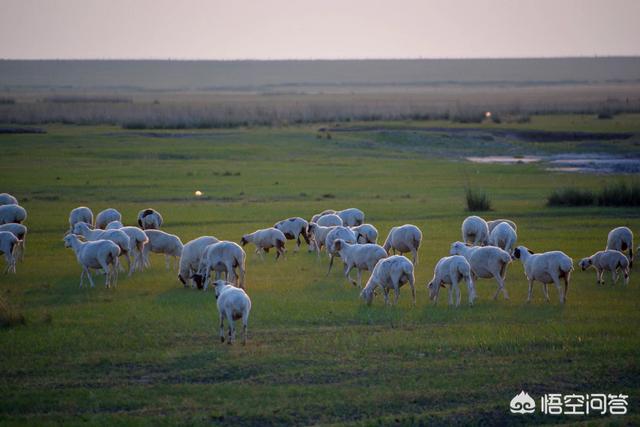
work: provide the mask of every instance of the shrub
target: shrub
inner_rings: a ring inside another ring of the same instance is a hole
[[[466,202],[468,211],[487,211],[491,210],[491,202],[487,195],[484,191],[474,189],[467,187],[466,190]]]
[[[628,185],[624,182],[618,182],[620,183],[611,184],[604,187],[598,196],[598,205],[603,206],[624,206],[629,207],[640,206],[640,182],[635,182]]]
[[[548,206],[586,206],[595,204],[596,197],[594,193],[588,189],[568,188],[554,190],[548,198],[547,203]]]

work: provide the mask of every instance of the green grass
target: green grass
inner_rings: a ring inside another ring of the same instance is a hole
[[[630,286],[596,286],[594,272],[575,271],[565,307],[559,305],[555,289],[550,289],[552,303],[543,302],[540,285],[535,286],[533,303],[526,305],[526,281],[519,261],[510,266],[506,283],[512,299],[491,301],[495,281],[479,280],[477,306],[448,309],[444,292],[437,307],[429,302],[425,286],[438,259],[447,254],[451,242],[460,239],[460,224],[467,214],[463,190],[469,181],[491,195],[493,212],[486,216],[515,219],[521,243],[536,251],[562,249],[576,261],[604,247],[608,230],[623,224],[640,231],[640,213],[637,209],[601,207],[546,208],[546,197],[553,188],[587,188],[617,181],[618,177],[550,173],[535,165],[482,165],[440,158],[415,147],[426,142],[394,135],[392,143],[380,135],[333,132],[331,140],[316,138],[317,126],[187,132],[199,136],[159,138],[111,127],[80,127],[52,125],[44,135],[1,135],[0,190],[15,194],[29,211],[25,261],[17,266],[18,274],[0,276],[1,298],[26,319],[26,324],[0,329],[0,424],[53,424],[150,425],[167,424],[276,425],[291,424],[472,424],[604,422],[638,424],[640,288],[633,272]],[[241,235],[290,216],[307,217],[326,208],[360,207],[384,237],[392,226],[410,222],[422,228],[425,237],[416,271],[418,304],[413,309],[408,289],[402,288],[399,306],[384,308],[380,296],[367,308],[337,269],[325,278],[327,260],[302,251],[276,263],[271,255],[264,263],[248,250],[248,291],[253,303],[247,346],[219,344],[214,294],[183,289],[174,272],[165,271],[163,258],[154,255],[151,269],[128,279],[121,276],[117,289],[103,289],[104,278],[98,275],[96,289],[78,289],[80,270],[72,253],[61,244],[70,208],[87,204],[96,212],[107,207],[119,208],[126,224],[133,224],[138,210],[152,205],[163,214],[168,232],[179,234],[184,242],[205,234],[238,241]],[[508,415],[509,400],[522,389],[537,398],[544,393],[624,393],[631,396],[629,417],[553,417]],[[616,122],[629,124],[617,130],[637,131],[638,116],[615,116],[614,121],[568,117],[533,117],[530,128],[571,129],[608,129]],[[453,136],[445,142],[452,150],[464,143]],[[576,143],[558,144],[568,151],[580,149]],[[202,190],[204,197],[196,200],[194,190]]]

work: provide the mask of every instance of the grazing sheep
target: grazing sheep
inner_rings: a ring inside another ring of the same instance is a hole
[[[487,224],[489,231],[490,234],[496,226],[501,223],[507,223],[513,230],[517,232],[517,226],[514,221],[513,221],[506,219],[495,219],[497,220],[487,221]]]
[[[64,239],[65,247],[72,248],[82,269],[80,280],[80,287],[83,287],[83,280],[85,273],[89,280],[92,288],[94,283],[89,269],[101,269],[106,273],[105,286],[117,285],[117,281],[120,250],[119,246],[115,243],[109,240],[99,240],[88,242],[82,242],[75,234],[67,234]]]
[[[216,280],[214,284],[220,323],[220,338],[221,342],[225,342],[224,333],[224,320],[226,316],[229,328],[228,344],[232,344],[235,339],[235,326],[234,321],[242,319],[243,325],[243,345],[246,345],[247,336],[248,320],[251,308],[251,303],[250,299],[244,290],[236,287],[231,283],[220,280]]]
[[[434,269],[434,276],[431,281],[427,284],[430,299],[437,303],[440,287],[445,287],[446,283],[450,285],[448,293],[449,305],[453,305],[453,294],[456,293],[456,307],[460,306],[461,298],[461,292],[459,286],[459,282],[464,279],[468,288],[468,296],[469,306],[473,305],[476,295],[475,289],[471,273],[471,268],[467,260],[463,256],[457,255],[440,258]]]
[[[5,274],[9,272],[16,273],[16,261],[21,251],[22,240],[18,239],[12,232],[8,231],[0,231],[0,253],[3,254],[6,262],[6,267],[4,271]]]
[[[625,285],[629,284],[630,263],[627,257],[622,252],[615,250],[607,250],[603,251],[599,251],[589,257],[584,258],[578,263],[583,271],[593,266],[596,271],[597,284],[604,284],[603,276],[604,271],[610,271],[612,276],[612,283],[615,285],[618,279],[617,271],[620,270],[623,272]]]
[[[144,248],[149,240],[147,236],[143,230],[134,226],[125,226],[118,229],[125,233],[130,239],[130,246],[133,257],[133,266],[130,270],[129,275],[130,277],[133,271],[142,271],[144,268]]]
[[[505,284],[505,280],[507,267],[512,260],[510,254],[498,247],[488,246],[481,247],[477,246],[470,246],[462,242],[454,242],[451,247],[450,251],[450,255],[462,255],[468,262],[471,267],[472,277],[474,284],[478,278],[489,278],[494,277],[498,283],[498,287],[492,299],[496,300],[501,290],[505,299],[509,299]]]
[[[325,243],[326,237],[329,232],[334,228],[334,226],[328,227],[322,226],[316,223],[310,223],[308,228],[311,241],[313,244],[313,248],[317,253],[318,257],[320,257],[320,252]]]
[[[137,222],[140,228],[144,230],[149,229],[160,229],[163,223],[163,219],[160,213],[153,209],[149,208],[142,210],[138,213]]]
[[[310,223],[316,223],[320,217],[330,214],[335,214],[336,212],[337,211],[330,209],[328,209],[318,214],[313,215],[309,222]]]
[[[176,265],[182,252],[183,245],[179,237],[175,235],[167,233],[160,230],[150,229],[144,231],[148,238],[148,242],[144,245],[143,252],[143,260],[145,266],[150,266],[149,252],[151,252],[165,255],[166,269],[170,270],[170,257],[174,258]]]
[[[629,254],[628,256],[630,269],[633,265],[633,234],[631,230],[627,227],[617,227],[609,232],[607,242],[606,250],[617,250],[623,253],[628,250]]]
[[[216,271],[215,280],[219,280],[223,272],[227,281],[236,283],[239,287],[244,289],[244,281],[246,269],[246,254],[242,247],[234,242],[226,241],[221,241],[210,245],[205,248],[197,274],[193,274],[192,278],[196,283],[199,288],[203,287],[207,290],[211,270]],[[239,275],[236,271],[237,267],[239,271]]]
[[[0,193],[0,205],[17,205],[19,204],[16,198],[10,194],[6,193]]]
[[[395,255],[397,250],[401,255],[405,253],[411,252],[414,265],[417,265],[418,261],[418,251],[420,247],[422,238],[422,233],[419,228],[414,225],[406,224],[401,226],[392,228],[383,245],[383,247],[389,255],[392,249]]]
[[[310,242],[308,234],[308,229],[309,223],[304,219],[300,217],[293,217],[280,221],[273,226],[275,228],[281,231],[288,240],[296,240],[297,243],[294,251],[296,252],[299,250],[301,243],[300,237],[301,235],[309,246]]]
[[[125,256],[127,263],[127,269],[130,275],[134,268],[131,258],[131,240],[125,232],[121,230],[100,230],[98,229],[92,230],[89,225],[83,222],[79,222],[74,225],[72,232],[83,236],[89,241],[104,240],[108,240],[112,241],[118,245],[120,249],[120,255]]]
[[[344,275],[354,286],[356,285],[361,288],[361,278],[363,270],[372,271],[379,260],[388,257],[387,252],[380,246],[376,244],[352,244],[342,239],[336,239],[333,244],[336,251],[340,256],[345,264]],[[357,282],[348,275],[353,268],[357,268]]]
[[[99,229],[103,229],[112,221],[121,221],[122,217],[120,213],[115,209],[109,208],[102,211],[96,216],[95,223],[95,228]]]
[[[357,243],[363,244],[368,243],[377,244],[378,235],[378,231],[373,225],[369,224],[362,224],[358,226],[352,227],[351,228],[356,235]]]
[[[506,222],[503,222],[496,225],[490,233],[488,243],[491,246],[495,246],[500,248],[511,254],[516,245],[517,239],[517,235],[515,230]]]
[[[330,226],[343,226],[344,224],[342,220],[338,215],[334,214],[327,214],[322,216],[315,222],[315,223],[321,226],[329,227]]]
[[[12,204],[0,206],[0,225],[10,223],[21,223],[27,218],[27,214],[26,210],[22,207],[18,205]]]
[[[561,305],[566,301],[571,272],[573,271],[573,260],[561,251],[553,251],[537,254],[534,253],[524,246],[518,246],[514,252],[514,258],[520,259],[524,266],[525,272],[529,285],[527,302],[531,301],[534,280],[542,282],[545,299],[549,302],[549,297],[547,284],[554,283],[558,291]],[[560,278],[564,279],[564,290],[561,289],[560,282]]]
[[[82,206],[72,209],[69,215],[69,226],[70,224],[69,232],[72,232],[74,225],[79,222],[83,222],[87,224],[91,227],[93,227],[94,219],[93,213],[90,208]]]
[[[461,229],[462,229],[462,241],[465,243],[470,243],[475,246],[482,245],[482,246],[487,245],[489,237],[489,229],[486,221],[478,216],[469,216],[463,221]]]
[[[360,296],[364,299],[367,305],[371,305],[376,287],[381,287],[384,295],[385,305],[389,304],[388,294],[390,289],[393,289],[395,293],[394,305],[397,304],[399,296],[399,288],[406,283],[411,287],[414,307],[416,303],[416,299],[414,283],[414,266],[407,258],[398,255],[394,255],[381,260],[376,264],[370,277],[365,287],[361,292]]]
[[[120,221],[116,220],[110,222],[106,225],[105,230],[116,229],[120,229],[124,227],[123,223]]]
[[[365,216],[363,212],[356,208],[348,208],[335,213],[341,218],[344,226],[350,226],[348,227],[357,226],[363,224]]]
[[[7,223],[9,224],[0,225],[0,231],[7,231],[13,233],[22,243],[16,252],[16,256],[21,262],[24,258],[24,254],[26,246],[27,227],[22,224],[14,223]]]
[[[244,246],[248,243],[253,243],[256,247],[256,253],[260,255],[261,259],[264,259],[264,252],[268,253],[270,248],[276,248],[276,260],[281,256],[285,256],[285,249],[286,237],[280,230],[273,228],[261,229],[249,234],[245,234],[241,239],[241,246]]]
[[[325,246],[327,250],[330,260],[329,266],[328,270],[327,275],[330,273],[333,263],[335,257],[338,253],[334,245],[335,240],[341,239],[348,243],[352,244],[356,244],[356,237],[354,232],[350,228],[346,227],[337,226],[332,228],[327,235],[325,239]]]
[[[219,240],[212,236],[202,236],[186,243],[183,247],[182,253],[180,258],[178,279],[187,287],[187,281],[191,282],[192,289],[196,283],[192,278],[192,275],[198,271],[202,257],[207,246],[219,242]]]

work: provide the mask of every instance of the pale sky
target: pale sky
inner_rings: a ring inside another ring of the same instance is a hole
[[[0,58],[32,59],[36,58],[159,59],[275,59],[530,57],[640,55],[640,0],[319,0],[315,1],[297,0],[175,0],[0,0]]]

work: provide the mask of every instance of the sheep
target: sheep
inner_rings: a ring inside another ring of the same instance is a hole
[[[103,229],[112,221],[122,221],[122,215],[117,210],[112,208],[108,208],[98,213],[95,219],[95,228],[99,229]]]
[[[518,246],[514,252],[514,259],[520,259],[524,266],[526,276],[528,280],[528,295],[527,302],[530,302],[532,298],[533,282],[536,280],[542,282],[545,299],[549,302],[549,297],[547,284],[554,283],[558,291],[561,305],[565,303],[568,289],[571,272],[573,271],[573,260],[561,251],[553,251],[537,254],[530,250],[524,246]],[[560,278],[564,279],[564,291],[560,288]]]
[[[466,258],[460,255],[455,255],[441,258],[436,265],[434,269],[434,276],[431,281],[427,284],[430,299],[437,303],[440,287],[445,287],[446,283],[450,285],[448,295],[449,305],[453,305],[453,294],[456,293],[456,307],[460,306],[461,298],[461,293],[458,283],[464,278],[468,288],[468,296],[469,306],[473,305],[476,295],[474,284],[471,272],[471,267]]]
[[[362,224],[358,226],[352,227],[351,228],[356,235],[357,243],[363,244],[368,243],[377,244],[378,234],[378,230],[373,225],[369,224]]]
[[[22,207],[18,205],[14,204],[0,206],[0,225],[10,223],[22,223],[27,218],[27,214],[26,210]]]
[[[313,248],[317,253],[318,257],[320,257],[320,252],[325,243],[326,236],[335,226],[326,227],[320,225],[316,223],[309,223],[309,235],[313,244]]]
[[[627,227],[617,227],[609,232],[607,240],[607,244],[605,250],[617,250],[623,253],[628,250],[629,252],[628,259],[629,257],[629,267],[632,268],[633,264],[633,234],[631,230]]]
[[[110,222],[106,225],[105,230],[116,229],[120,229],[124,227],[123,223],[121,221],[115,220]]]
[[[344,274],[347,279],[355,286],[361,289],[361,278],[363,270],[372,271],[379,260],[388,257],[387,252],[380,245],[374,244],[352,244],[342,239],[336,239],[333,244],[336,252],[340,255],[345,265]],[[353,268],[357,268],[357,282],[348,275]]]
[[[487,245],[489,237],[489,229],[486,221],[478,216],[469,216],[463,221],[461,229],[462,231],[462,241],[465,243],[470,243],[475,246],[481,245],[482,246]]]
[[[72,248],[82,269],[79,286],[83,287],[83,280],[85,273],[89,280],[92,288],[95,286],[90,273],[90,269],[101,269],[106,273],[105,286],[117,285],[117,280],[120,251],[119,245],[109,240],[99,240],[88,242],[82,242],[75,234],[67,234],[64,238],[65,247]]]
[[[627,286],[629,282],[630,263],[627,257],[622,252],[615,250],[607,250],[603,251],[599,251],[589,257],[584,258],[580,260],[579,265],[583,272],[590,267],[595,267],[597,283],[605,285],[603,277],[604,271],[610,271],[612,276],[612,282],[614,285],[617,283],[618,277],[617,273],[618,269],[622,270],[624,277],[624,282]]]
[[[405,257],[398,255],[394,255],[381,260],[376,264],[370,277],[360,295],[364,300],[367,305],[371,305],[373,299],[375,287],[382,287],[385,302],[385,306],[389,304],[388,292],[393,287],[395,294],[394,305],[397,304],[399,296],[399,288],[407,282],[411,288],[414,307],[416,304],[416,299],[414,283],[414,265]]]
[[[364,217],[365,219],[364,213],[360,210],[356,208],[348,208],[335,213],[342,219],[343,225],[348,226],[358,226],[364,223]]]
[[[243,247],[248,243],[253,243],[256,247],[256,253],[260,255],[261,259],[264,259],[264,252],[268,253],[270,248],[276,248],[276,261],[281,256],[285,256],[285,248],[286,238],[282,231],[272,227],[273,228],[261,229],[252,233],[243,235],[240,242]]]
[[[296,240],[296,246],[294,251],[298,253],[301,243],[300,236],[302,236],[307,244],[310,245],[308,230],[309,223],[304,219],[300,217],[293,217],[277,222],[273,227],[281,231],[288,240]]]
[[[143,260],[145,266],[150,266],[149,252],[151,252],[165,255],[165,261],[167,270],[170,270],[170,257],[173,257],[176,263],[177,264],[182,252],[183,245],[179,237],[160,230],[149,229],[144,231],[149,241],[144,245],[143,252]]]
[[[506,222],[503,222],[496,225],[490,233],[489,236],[488,243],[490,246],[494,246],[499,247],[504,250],[510,254],[512,254],[514,248],[515,248],[517,240],[517,235],[515,230]]]
[[[309,222],[310,223],[316,223],[320,217],[330,214],[335,214],[336,212],[337,211],[330,209],[328,209],[320,213],[313,215]]]
[[[508,266],[512,259],[509,253],[497,247],[489,246],[482,247],[474,246],[470,246],[462,242],[454,242],[451,246],[450,255],[462,255],[468,262],[471,267],[472,278],[474,282],[479,278],[489,278],[494,277],[498,283],[498,287],[492,299],[496,300],[501,290],[505,299],[509,299],[508,293],[505,286],[506,271]]]
[[[224,331],[224,319],[226,318],[229,325],[229,331],[228,344],[232,344],[235,339],[235,326],[234,321],[242,319],[243,325],[243,339],[242,344],[246,345],[247,336],[248,320],[251,308],[251,300],[243,289],[237,288],[230,283],[222,280],[217,280],[214,282],[220,325],[220,338],[221,342],[225,342]]]
[[[196,283],[192,278],[192,275],[198,271],[202,257],[207,246],[219,242],[219,240],[212,236],[202,236],[186,243],[183,247],[179,264],[179,271],[178,278],[186,288],[188,286],[187,281],[191,282],[192,289]]]
[[[335,214],[328,214],[321,216],[315,223],[321,226],[343,226],[344,224],[342,218]]]
[[[72,233],[81,235],[89,241],[101,240],[111,240],[119,246],[121,255],[126,257],[127,263],[127,269],[130,275],[135,266],[132,262],[131,257],[131,240],[125,232],[121,230],[92,230],[89,225],[83,222],[77,222],[73,228]]]
[[[401,255],[405,253],[411,252],[414,265],[417,265],[418,261],[418,251],[420,247],[422,238],[422,233],[419,228],[414,225],[406,224],[391,229],[383,245],[383,247],[389,255],[392,249],[395,255],[397,250]]]
[[[160,213],[153,209],[147,208],[139,212],[137,218],[137,222],[140,228],[144,230],[149,229],[160,229],[163,223],[163,218]]]
[[[143,230],[134,226],[126,226],[119,228],[130,238],[130,248],[133,255],[133,267],[130,269],[129,276],[135,271],[142,271],[144,268],[144,248],[149,240],[147,236]]]
[[[69,217],[69,226],[70,224],[69,232],[72,232],[74,225],[79,222],[86,222],[89,226],[93,227],[94,222],[94,218],[93,213],[90,208],[83,206],[79,207],[75,208],[70,212]]]
[[[356,237],[354,232],[350,228],[338,226],[339,227],[333,227],[325,237],[325,246],[327,250],[330,260],[329,266],[328,270],[327,275],[330,273],[333,263],[335,257],[338,253],[334,245],[335,240],[339,239],[343,239],[346,243],[356,244]]]
[[[506,219],[495,219],[497,220],[487,221],[487,225],[490,233],[498,224],[503,223],[507,223],[513,230],[517,232],[517,226],[514,221]]]
[[[7,223],[9,224],[0,225],[0,231],[7,231],[13,233],[22,243],[19,247],[16,252],[16,258],[22,261],[24,258],[24,254],[26,246],[27,227],[22,224],[14,223]]]
[[[242,247],[234,242],[226,241],[221,241],[206,247],[201,259],[200,265],[197,273],[192,275],[192,278],[196,283],[199,288],[202,287],[207,290],[211,269],[216,272],[215,280],[220,279],[221,273],[225,273],[226,280],[236,283],[239,287],[244,289],[244,280],[246,269],[246,254]],[[239,274],[235,272],[237,267],[239,271]]]
[[[6,267],[4,271],[5,275],[9,272],[16,273],[16,260],[21,252],[22,240],[18,239],[11,231],[0,231],[0,253],[3,254],[6,262]]]
[[[0,193],[0,205],[17,205],[19,204],[16,198],[10,194],[6,193]]]

